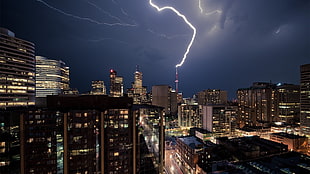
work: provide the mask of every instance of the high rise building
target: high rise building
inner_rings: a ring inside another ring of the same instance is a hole
[[[147,97],[147,91],[146,87],[142,85],[142,79],[143,75],[142,72],[139,71],[139,66],[137,66],[137,68],[134,74],[134,82],[132,84],[132,88],[127,89],[127,91],[128,97],[132,97],[133,99],[133,103],[136,104],[146,104],[148,102]]]
[[[184,98],[182,104],[178,105],[178,125],[181,127],[197,127],[201,128],[202,126],[202,119],[199,111],[199,107],[197,102],[194,99],[190,98]]]
[[[122,97],[123,95],[123,77],[119,76],[117,76],[117,72],[115,70],[111,69],[110,72],[110,96],[113,97]]]
[[[234,131],[236,127],[235,125],[236,121],[237,113],[237,106],[219,105],[205,105],[207,106],[203,106],[202,113],[203,111],[202,122],[202,128],[215,134],[220,135],[231,135]]]
[[[34,44],[28,41],[15,37],[15,34],[9,30],[4,28],[0,28],[0,108],[3,108],[19,106],[35,105],[35,49]]]
[[[104,81],[98,80],[94,80],[96,81],[92,81],[92,89],[90,93],[90,94],[95,95],[106,95],[106,88],[104,84]]]
[[[67,67],[63,61],[59,60],[48,59],[48,58],[40,56],[36,56],[36,97],[45,97],[48,95],[56,95],[64,93],[65,90],[69,90],[69,67]]]
[[[164,137],[163,108],[159,107],[145,105],[133,106],[131,97],[111,97],[104,95],[61,95],[59,96],[47,96],[47,107],[39,108],[30,108],[20,114],[21,134],[21,174],[36,173],[100,173],[104,174],[117,173],[127,174],[134,173],[148,173],[151,171],[157,173],[162,173],[164,164]]]
[[[179,108],[178,115],[178,123],[180,127],[201,127],[201,121],[199,113],[199,109],[198,105],[197,105],[182,104],[177,107]]]
[[[226,104],[227,102],[227,91],[225,91],[217,89],[209,89],[198,92],[198,103],[199,105],[216,104]]]
[[[238,119],[237,123],[240,128],[242,128],[245,126],[270,126],[271,122],[278,121],[278,108],[276,96],[276,85],[269,83],[260,82],[256,82],[249,88],[238,89],[237,93],[238,103],[239,101],[238,108]]]
[[[141,71],[140,73],[138,66],[137,67],[137,68],[134,74],[134,82],[133,87],[135,92],[133,93],[140,94],[142,93],[142,87],[143,89],[142,82],[142,78],[143,76]]]
[[[295,124],[299,123],[300,117],[300,87],[299,85],[287,84],[278,84],[276,88],[276,96],[278,107],[278,113],[279,121],[284,123],[291,124]]]
[[[310,64],[300,65],[300,120],[301,130],[303,134],[310,136]]]
[[[61,96],[47,96],[47,108],[31,108],[21,116],[21,134],[21,173],[94,173],[136,173],[137,167],[136,168],[137,135],[136,118],[131,110],[132,102],[131,98],[117,97],[110,97],[103,95],[85,95],[81,96],[75,95],[65,95]]]
[[[177,112],[177,94],[174,90],[173,92],[172,89],[170,86],[166,85],[155,85],[157,86],[152,86],[152,105],[164,107],[165,108],[165,112],[167,117],[172,117],[176,116]]]

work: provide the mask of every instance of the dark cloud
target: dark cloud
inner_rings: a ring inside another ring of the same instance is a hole
[[[71,85],[85,91],[90,90],[90,81],[94,79],[101,79],[107,82],[109,69],[114,67],[125,80],[125,87],[129,87],[132,80],[136,64],[140,65],[144,75],[144,81],[150,90],[152,85],[161,84],[169,84],[173,87],[175,65],[180,62],[192,35],[192,30],[185,24],[183,20],[171,11],[158,12],[148,4],[148,0],[112,1],[79,0],[65,1],[60,0],[50,1],[44,1],[65,13],[50,8],[40,1],[32,0],[1,0],[0,5],[0,26],[7,28],[15,32],[16,36],[36,43],[36,53],[55,59],[63,59],[71,69]],[[276,82],[299,83],[299,66],[310,62],[310,26],[309,22],[310,14],[310,0],[302,0],[201,0],[204,13],[202,14],[198,5],[198,0],[183,0],[173,1],[153,0],[160,5],[171,5],[182,12],[197,29],[197,36],[185,63],[180,69],[180,89],[184,92],[185,96],[189,96],[201,90],[209,88],[218,88],[229,91],[232,99],[237,88],[248,87],[254,81],[271,81]],[[109,26],[102,23],[112,23],[133,24],[125,26]]]

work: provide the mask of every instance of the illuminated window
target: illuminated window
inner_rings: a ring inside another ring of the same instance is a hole
[[[81,128],[82,126],[82,124],[80,123],[76,123],[75,126],[75,128]]]

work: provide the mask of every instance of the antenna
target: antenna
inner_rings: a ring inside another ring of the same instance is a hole
[[[176,67],[176,74],[175,81],[176,89],[176,93],[178,93],[178,82],[179,84],[178,75],[178,67]]]
[[[136,65],[136,71],[140,72],[139,71],[139,65]]]

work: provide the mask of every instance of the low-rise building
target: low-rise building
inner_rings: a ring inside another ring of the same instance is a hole
[[[280,132],[282,133],[272,133],[270,136],[270,140],[280,143],[286,144],[287,145],[289,150],[294,151],[298,151],[306,149],[308,145],[308,138],[306,136],[302,136],[291,134]]]
[[[196,170],[196,164],[198,163],[199,159],[199,153],[202,153],[204,148],[204,143],[194,136],[184,136],[182,137],[178,137],[176,140],[177,157],[181,164],[181,169],[183,172],[184,173],[188,173],[193,174]]]

